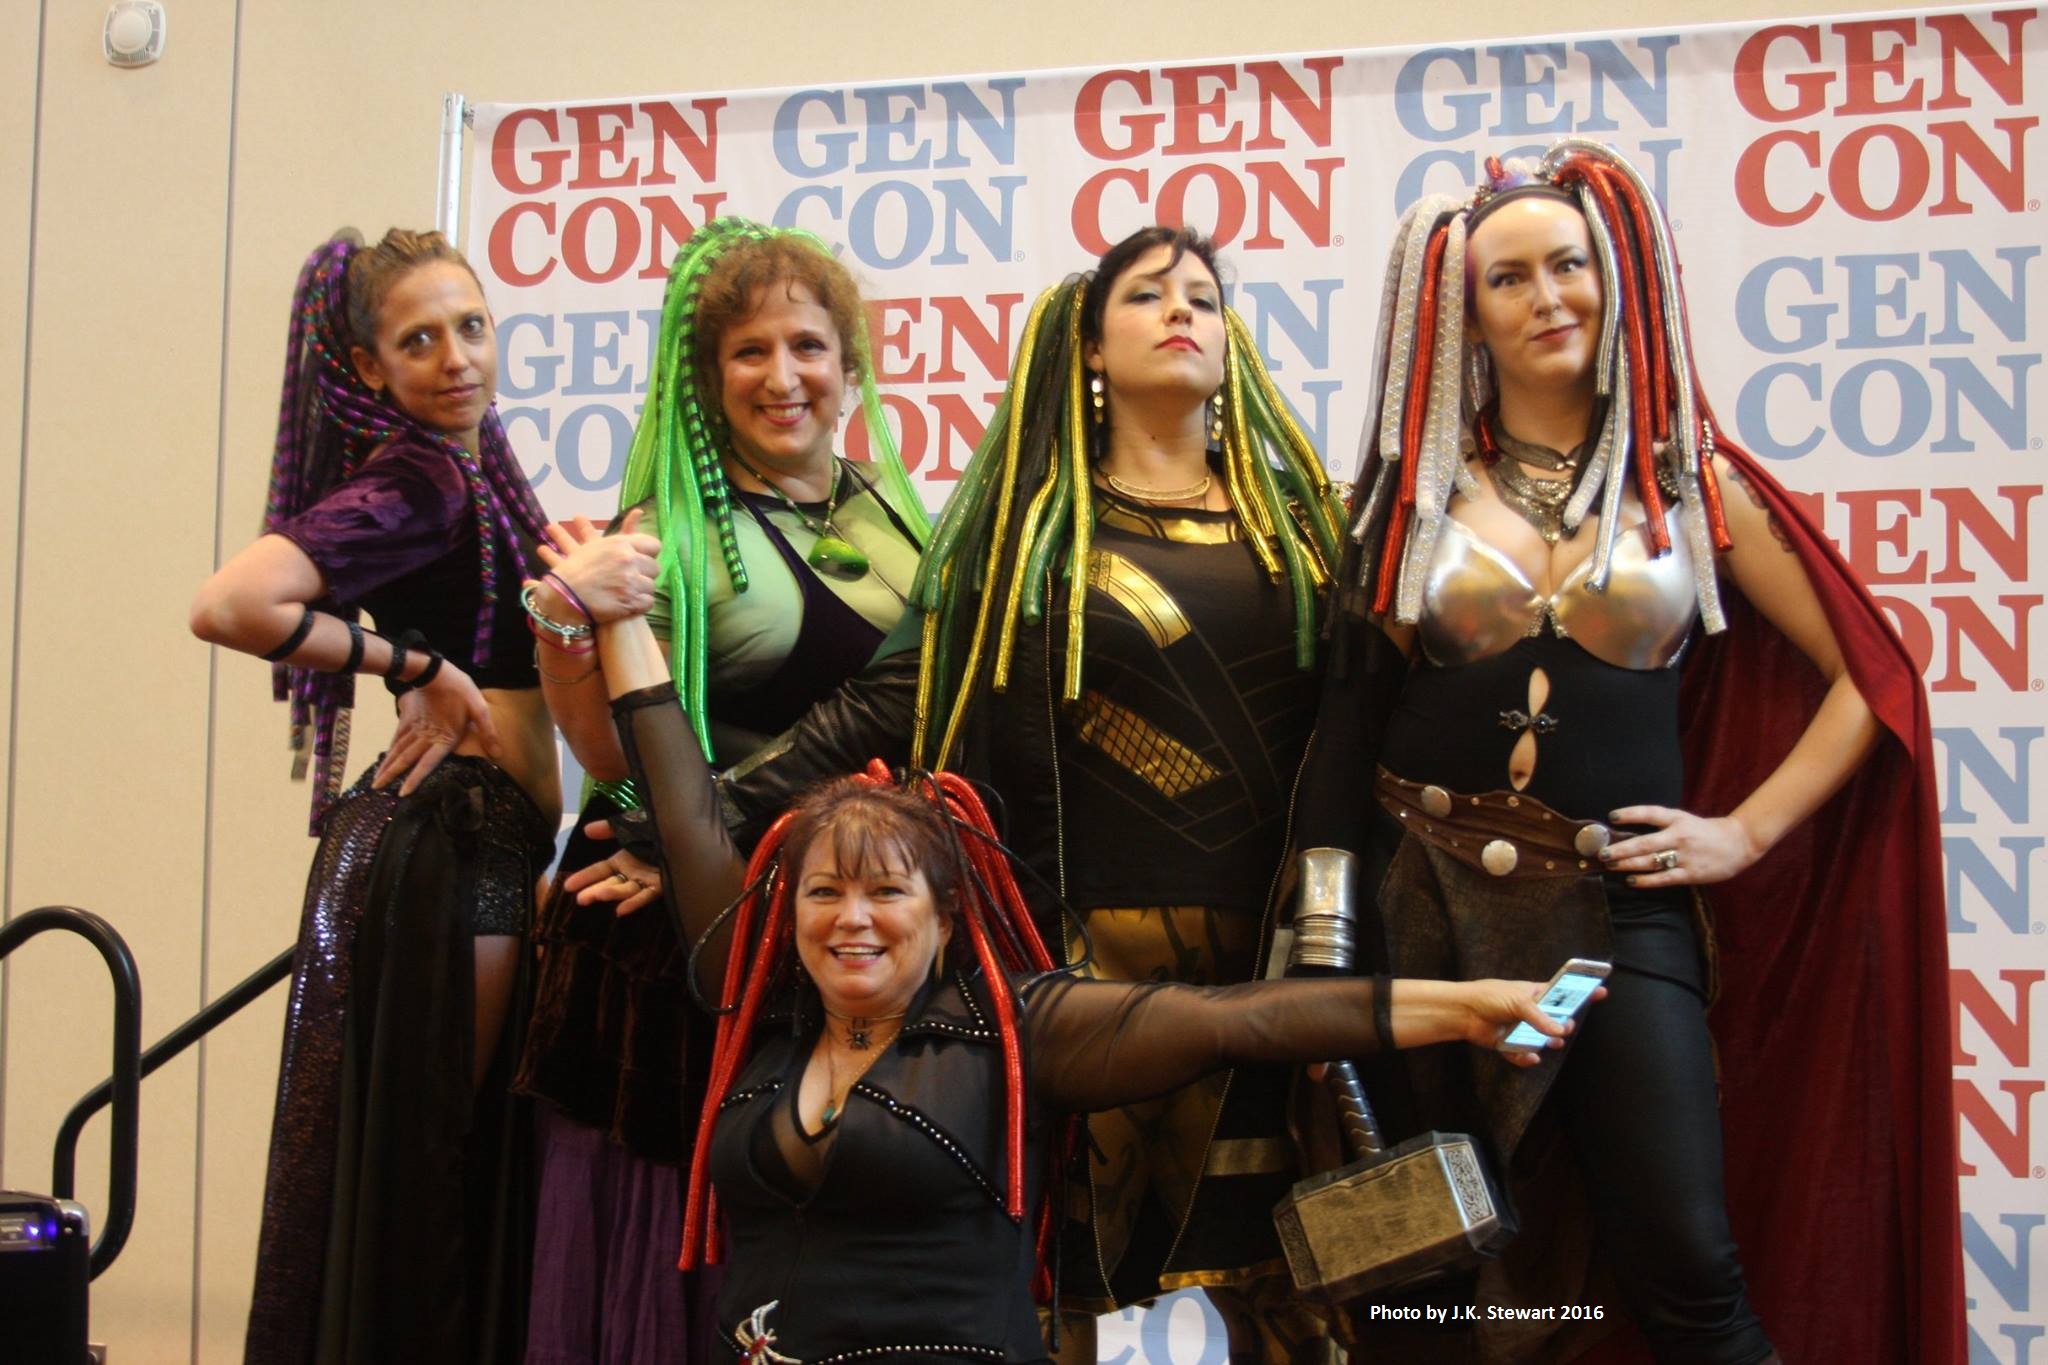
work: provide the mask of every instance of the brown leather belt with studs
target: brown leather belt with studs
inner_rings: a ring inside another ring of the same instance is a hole
[[[1471,795],[1402,779],[1381,768],[1375,786],[1375,796],[1408,833],[1470,867],[1496,877],[1518,879],[1572,877],[1599,871],[1598,854],[1614,836],[1601,822],[1571,820],[1532,798],[1503,790]]]

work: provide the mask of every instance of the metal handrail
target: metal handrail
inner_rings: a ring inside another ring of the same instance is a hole
[[[295,951],[289,948],[230,989],[140,1055],[140,1078],[148,1077],[290,973]],[[87,1122],[117,1096],[118,1072],[82,1097],[70,1110],[59,1129],[53,1161],[53,1193],[66,1198],[74,1180],[77,1145]],[[101,1268],[96,1260],[94,1270],[96,1276]]]
[[[113,1103],[108,1206],[99,1236],[92,1242],[90,1266],[95,1279],[119,1255],[132,1229],[136,1205],[139,1129],[141,988],[135,960],[120,934],[101,917],[73,907],[48,905],[23,913],[0,927],[0,959],[40,933],[61,928],[84,937],[100,952],[112,977],[114,1000],[113,1076],[105,1085]],[[73,1198],[73,1162],[61,1146],[53,1177],[53,1196],[62,1199]]]

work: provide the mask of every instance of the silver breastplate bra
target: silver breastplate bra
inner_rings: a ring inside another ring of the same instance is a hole
[[[1537,591],[1514,562],[1453,517],[1446,517],[1424,590],[1417,638],[1428,660],[1442,667],[1468,664],[1505,651],[1521,639],[1539,635],[1547,621],[1557,635],[1571,639],[1596,658],[1621,668],[1655,670],[1677,662],[1698,614],[1692,561],[1675,507],[1669,512],[1672,552],[1656,559],[1640,526],[1617,536],[1608,585],[1600,594],[1587,589],[1591,558],[1576,566],[1552,596]]]

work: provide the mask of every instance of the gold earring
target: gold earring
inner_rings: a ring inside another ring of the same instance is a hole
[[[1225,408],[1221,390],[1212,401],[1212,418],[1210,428],[1211,442],[1219,445],[1223,442],[1225,429]]]
[[[1105,387],[1103,377],[1098,373],[1091,376],[1089,384],[1091,396],[1093,422],[1099,426],[1104,423],[1106,417],[1105,406]]]

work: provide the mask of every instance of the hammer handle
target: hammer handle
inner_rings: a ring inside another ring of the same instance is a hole
[[[1384,1150],[1385,1144],[1354,1064],[1349,1059],[1327,1063],[1326,1080],[1337,1103],[1340,1121],[1351,1155],[1354,1159]]]

